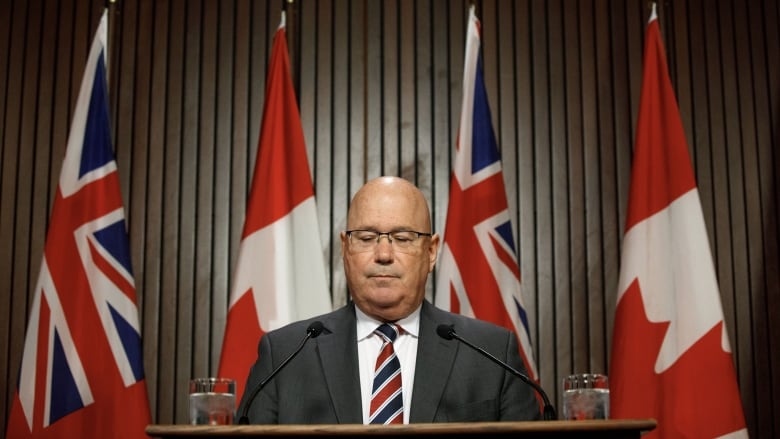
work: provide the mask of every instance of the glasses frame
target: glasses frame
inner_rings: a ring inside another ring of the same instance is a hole
[[[353,241],[351,239],[354,232],[368,232],[377,234],[376,239],[371,247],[357,252],[366,252],[373,251],[379,243],[382,236],[386,236],[389,243],[394,250],[400,251],[403,253],[405,249],[397,247],[392,245],[394,241],[391,234],[400,233],[413,233],[417,235],[413,241],[409,241],[411,245],[408,249],[416,250],[420,249],[415,245],[421,237],[433,237],[433,232],[429,233],[410,230],[397,230],[386,232],[380,232],[376,230],[366,229],[355,229],[351,230],[346,230],[345,233],[351,246],[354,246]]]

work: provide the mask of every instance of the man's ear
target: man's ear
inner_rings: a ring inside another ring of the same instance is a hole
[[[346,253],[347,239],[348,239],[345,231],[341,231],[340,233],[341,243],[341,249],[342,257],[347,254]]]
[[[434,234],[431,238],[431,243],[429,249],[429,272],[433,272],[437,260],[440,242],[440,238],[438,234]]]

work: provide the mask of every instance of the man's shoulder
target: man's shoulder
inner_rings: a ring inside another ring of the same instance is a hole
[[[454,326],[455,330],[461,333],[475,333],[493,335],[505,335],[510,332],[508,329],[490,322],[444,310],[428,302],[427,310],[438,324],[450,324]]]
[[[319,322],[323,324],[325,331],[332,331],[333,326],[344,320],[351,313],[354,317],[354,311],[352,305],[349,304],[327,313],[293,322],[273,330],[269,331],[266,335],[272,338],[281,337],[303,337],[306,333],[309,327],[315,322]]]

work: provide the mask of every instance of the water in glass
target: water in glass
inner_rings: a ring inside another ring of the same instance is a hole
[[[206,392],[204,393],[191,393],[189,397],[190,399],[190,419],[192,424],[205,425],[228,425],[233,423],[235,404],[235,395],[228,393],[222,393]]]
[[[609,389],[597,388],[586,388],[584,389],[573,389],[564,391],[563,399],[564,403],[563,408],[563,415],[564,419],[569,420],[597,419],[609,419]]]

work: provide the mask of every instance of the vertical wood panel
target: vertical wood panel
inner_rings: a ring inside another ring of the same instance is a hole
[[[675,43],[667,47],[668,59],[675,62],[669,65],[670,75],[677,99],[682,123],[684,127],[693,127],[691,70],[690,57],[692,56],[689,50],[691,28],[688,15],[689,1],[671,5],[666,11],[665,27],[668,36],[665,41],[671,41]],[[687,143],[693,155],[696,151],[692,148],[695,144],[692,129],[685,129]],[[695,154],[691,158],[695,169]],[[636,121],[636,116],[631,119]]]
[[[582,53],[579,17],[579,2],[563,1],[563,23],[564,71],[565,78],[562,82],[565,86],[566,112],[565,143],[567,147],[567,181],[568,199],[569,237],[564,243],[567,247],[571,273],[568,289],[569,301],[568,320],[559,333],[557,340],[559,347],[566,336],[570,339],[572,346],[571,350],[559,349],[565,351],[568,358],[563,358],[559,365],[556,376],[583,371],[594,370],[589,360],[589,324],[587,311],[587,298],[594,293],[588,289],[586,273],[588,262],[586,251],[586,223],[585,208],[586,192],[583,128],[583,99],[582,79],[584,71],[582,65]]]
[[[258,153],[257,149],[265,99],[265,86],[267,75],[267,68],[270,61],[270,53],[276,29],[280,21],[280,13],[275,7],[272,14],[269,2],[252,2],[252,38],[250,50],[251,65],[250,70],[251,91],[250,96],[250,114],[255,116],[249,118],[250,128],[250,135],[248,147],[249,158],[246,169],[251,177]],[[248,186],[252,181],[247,181]]]
[[[540,317],[536,271],[537,262],[535,257],[536,251],[534,200],[534,192],[528,189],[533,187],[534,175],[534,146],[533,141],[535,133],[534,121],[533,80],[534,70],[530,60],[533,53],[531,42],[532,28],[531,1],[515,2],[513,18],[516,25],[514,63],[517,73],[515,99],[518,114],[515,121],[518,133],[516,160],[518,179],[516,191],[518,214],[519,263],[521,276],[521,290],[524,298],[529,321],[530,338],[534,348],[534,355],[539,372],[541,372],[539,360],[541,353]],[[453,109],[455,115],[460,109]]]
[[[691,52],[691,76],[690,80],[692,92],[692,119],[693,143],[689,144],[689,149],[692,149],[692,159],[706,223],[708,227],[708,235],[711,247],[714,253],[716,246],[715,240],[713,178],[713,168],[711,164],[711,148],[699,148],[698,145],[710,145],[710,129],[709,110],[707,102],[707,62],[705,46],[706,38],[704,27],[703,13],[695,19],[692,14],[688,24],[691,46],[700,48]],[[699,0],[691,0],[691,10],[699,10],[702,6]]]
[[[601,251],[601,260],[599,266],[604,284],[602,289],[589,297],[590,328],[593,346],[605,346],[604,338],[610,339],[607,321],[612,319],[608,309],[614,310],[614,304],[606,300],[606,291],[612,293],[616,288],[620,258],[617,246],[623,230],[619,222],[617,208],[617,187],[616,164],[617,148],[626,148],[630,146],[616,143],[614,96],[617,83],[614,71],[615,55],[610,33],[613,20],[609,3],[597,0],[595,6],[594,26],[596,42],[596,77],[597,97],[598,163],[600,202],[599,207],[601,211],[600,223],[601,237],[599,244]]]
[[[37,71],[39,59],[42,11],[41,2],[31,1],[27,5],[24,39],[21,45],[24,52],[22,59],[23,73],[19,86],[21,90],[17,140],[21,146],[16,159],[16,192],[14,235],[14,260],[13,291],[31,291],[36,280],[32,272],[36,268],[30,267],[25,270],[24,266],[29,264],[39,268],[41,264],[30,264],[30,246],[32,214],[32,187],[34,182],[33,165],[36,140],[36,127],[38,95],[38,76]],[[33,297],[28,296],[28,304]]]
[[[519,250],[517,206],[518,179],[517,164],[518,127],[515,121],[517,117],[516,88],[517,74],[515,62],[514,19],[514,6],[512,0],[500,0],[494,11],[496,24],[498,64],[497,69],[497,83],[500,90],[505,92],[498,95],[498,100],[491,104],[491,113],[495,113],[496,136],[500,153],[504,181],[507,193],[508,210],[512,228],[512,235],[515,240],[514,244],[519,256]]]
[[[720,2],[718,6],[718,25],[721,59],[721,69],[723,92],[722,110],[723,116],[725,174],[728,187],[728,197],[723,197],[730,211],[730,233],[728,237],[731,247],[731,269],[734,273],[731,288],[724,293],[732,296],[724,300],[735,309],[731,316],[727,315],[726,320],[732,340],[733,353],[739,364],[749,357],[748,347],[750,320],[748,302],[750,296],[742,294],[747,284],[747,271],[744,206],[744,177],[742,173],[742,165],[740,139],[740,125],[738,99],[738,82],[735,72],[734,33],[732,24],[733,12],[728,4]],[[739,367],[737,371],[743,383],[743,387],[751,393],[752,382],[747,381],[750,371]],[[746,411],[755,412],[755,399],[751,398],[743,402]],[[741,335],[735,337],[736,332]]]
[[[704,7],[705,20],[704,25],[706,52],[706,76],[709,100],[709,122],[711,133],[711,145],[712,153],[710,165],[713,171],[713,183],[714,203],[714,224],[716,239],[715,249],[713,249],[724,308],[730,310],[726,315],[726,322],[734,322],[733,267],[731,241],[730,237],[731,229],[731,221],[728,203],[729,195],[729,181],[727,173],[725,135],[724,131],[723,96],[719,91],[723,89],[721,66],[721,55],[718,44],[720,37],[718,32],[717,13],[717,8],[711,7]],[[733,336],[734,326],[729,324],[729,337],[734,340]]]
[[[2,320],[8,329],[0,334],[0,355],[2,378],[6,384],[16,382],[11,379],[19,368],[27,310],[26,305],[27,294],[13,294],[15,290],[14,279],[16,273],[23,274],[27,267],[17,268],[14,264],[15,243],[14,239],[15,231],[14,224],[16,189],[16,167],[19,141],[16,137],[18,121],[16,115],[19,111],[19,99],[18,94],[21,69],[12,67],[18,66],[23,38],[19,35],[23,26],[18,12],[27,5],[5,4],[1,20],[5,26],[1,32],[6,39],[1,46],[4,57],[0,61],[0,66],[4,67],[0,72],[6,86],[0,89],[3,107],[0,111],[0,132],[3,145],[0,156],[0,286],[5,293],[0,300],[3,310],[9,310],[8,318]],[[5,413],[9,412],[12,402],[12,392],[6,392],[0,404]]]
[[[415,31],[414,45],[415,49],[414,60],[415,77],[413,81],[415,85],[414,91],[415,121],[415,136],[411,161],[408,167],[413,169],[413,175],[409,179],[419,186],[428,201],[432,199],[432,174],[431,170],[433,154],[432,121],[432,107],[433,73],[432,56],[431,1],[415,1],[413,6]],[[432,297],[431,282],[428,282],[428,297]]]
[[[72,103],[75,99],[73,88],[68,86],[72,78],[71,70],[73,65],[73,47],[75,43],[73,36],[75,6],[72,0],[62,2],[60,6],[57,28],[57,40],[52,44],[56,45],[57,61],[55,76],[61,80],[56,81],[58,86],[55,91],[55,108],[52,138],[52,167],[49,179],[49,207],[51,208],[58,184],[60,169],[67,141],[73,107]],[[46,220],[48,225],[48,214]]]
[[[763,271],[763,215],[749,215],[748,212],[761,212],[761,200],[760,167],[758,160],[757,118],[753,107],[761,100],[752,92],[756,87],[752,74],[750,26],[747,3],[734,3],[733,8],[733,17],[735,48],[735,63],[739,104],[740,137],[744,187],[747,262],[746,284],[743,290],[750,293],[741,295],[745,302],[745,308],[749,316],[745,326],[749,327],[747,342],[751,344],[751,349],[746,349],[743,342],[742,350],[755,366],[755,370],[751,371],[747,368],[740,368],[747,373],[745,378],[740,380],[742,393],[754,395],[754,410],[759,421],[752,429],[760,436],[771,437],[771,411],[772,399],[769,394],[761,395],[755,391],[755,386],[769,377],[769,353],[766,334],[761,330],[767,328],[766,303],[765,297],[754,295],[753,290],[766,291],[766,281]],[[759,172],[744,172],[745,169],[753,169]],[[763,41],[758,40],[756,44],[763,47]],[[763,63],[757,60],[756,68]],[[736,333],[745,333],[738,328]]]
[[[235,23],[234,47],[233,82],[230,105],[232,106],[230,162],[229,166],[229,209],[225,212],[229,225],[227,261],[227,285],[230,285],[230,277],[236,264],[242,234],[253,165],[248,159],[250,145],[256,145],[257,140],[251,136],[250,131],[252,124],[249,119],[252,114],[250,102],[252,83],[251,68],[252,50],[252,4],[251,0],[237,1],[234,17]],[[226,289],[223,299],[229,301],[230,290]],[[215,345],[221,352],[221,341]]]
[[[601,322],[602,314],[600,297],[613,292],[605,281],[605,259],[603,239],[605,232],[602,222],[603,214],[603,197],[602,188],[605,183],[602,179],[600,165],[602,154],[600,147],[601,131],[598,125],[600,106],[599,90],[591,85],[597,82],[603,68],[597,58],[598,52],[595,31],[595,13],[591,11],[589,18],[581,22],[582,29],[581,33],[583,53],[583,129],[584,164],[585,172],[585,226],[587,238],[585,243],[587,258],[587,297],[583,299],[583,312],[579,313],[587,325],[587,351],[577,350],[586,357],[586,367],[596,370],[603,368],[600,357],[592,354],[589,349],[594,349],[603,354],[603,341],[605,336]],[[581,10],[586,11],[594,5],[583,4]]]
[[[641,52],[642,48],[638,47],[631,49],[628,44],[627,2],[612,2],[610,18],[611,23],[612,71],[614,86],[613,94],[614,122],[615,177],[614,184],[616,189],[614,206],[615,222],[614,234],[617,239],[617,245],[613,248],[618,249],[622,240],[626,214],[634,138],[632,134],[632,128],[635,121],[630,120],[631,112],[618,110],[622,108],[638,107],[638,101],[632,106],[631,99],[629,69],[631,53]],[[614,308],[609,304],[614,303],[617,291],[610,291],[605,297],[607,321],[612,319],[608,316],[614,315]],[[607,359],[603,352],[598,361],[602,362]],[[611,333],[612,325],[606,325],[607,333]],[[606,341],[598,345],[605,346]],[[637,88],[642,84],[637,83]],[[639,29],[645,30],[644,26]],[[617,258],[621,257],[618,252]]]
[[[40,67],[38,79],[38,103],[36,121],[36,135],[34,151],[34,166],[32,186],[33,206],[31,221],[30,256],[27,269],[28,284],[31,288],[36,281],[45,242],[45,235],[34,231],[45,229],[48,222],[48,212],[51,198],[48,190],[52,172],[54,167],[52,153],[53,125],[55,112],[54,91],[54,85],[57,79],[54,75],[57,58],[55,47],[57,24],[57,8],[44,7],[41,13],[43,21],[41,31],[41,49]]]
[[[152,105],[159,101],[151,99],[153,31],[153,14],[154,4],[138,4],[136,24],[136,39],[128,54],[136,53],[135,70],[132,75],[123,77],[123,85],[134,91],[126,97],[131,100],[119,107],[127,112],[118,111],[121,119],[129,122],[126,126],[129,133],[125,133],[125,138],[131,140],[120,147],[115,147],[118,152],[128,151],[123,156],[130,158],[130,162],[118,162],[118,172],[131,178],[129,195],[123,198],[130,236],[136,237],[143,241],[149,230],[157,223],[154,199],[150,194],[151,185],[158,177],[161,166],[155,174],[155,165],[159,166],[160,160],[151,160],[155,155],[151,148],[149,123]],[[145,302],[145,291],[138,287],[146,284],[146,276],[155,272],[148,273],[142,269],[146,264],[148,251],[155,248],[138,245],[131,253],[136,291],[139,310],[143,310]],[[156,253],[148,256],[152,262],[159,257]]]
[[[118,117],[115,130],[117,163],[120,181],[123,188],[122,196],[127,213],[130,236],[144,236],[146,203],[145,184],[148,177],[148,167],[140,165],[148,162],[148,110],[150,93],[149,88],[149,38],[151,33],[140,29],[148,29],[148,4],[126,4],[124,13],[128,15],[127,31],[123,36],[121,51],[121,64],[119,96],[117,108]],[[134,249],[131,253],[134,264],[143,263],[143,249]]]
[[[498,32],[496,2],[492,1],[488,2],[482,1],[476,6],[475,11],[476,15],[480,22],[479,36],[481,41],[483,72],[488,102],[493,113],[495,113],[497,106],[500,101],[498,94],[498,89],[499,83],[497,79],[499,74],[500,55],[498,49]],[[500,132],[500,121],[493,117],[492,122],[493,128],[496,133]],[[466,14],[466,20],[468,20],[468,8]],[[465,7],[469,8],[470,4]]]
[[[389,145],[388,166],[385,170],[386,174],[397,175],[414,182],[416,179],[414,163],[414,149],[416,144],[417,114],[415,95],[417,86],[416,81],[416,46],[417,30],[415,26],[415,0],[398,0],[398,67],[398,102],[397,106],[398,116],[398,136],[396,145]]]
[[[122,0],[112,16],[111,99],[120,182],[125,203],[143,332],[145,370],[154,422],[186,422],[186,384],[192,376],[216,373],[249,187],[255,163],[272,37],[279,23],[280,2],[239,0]],[[599,0],[482,0],[475,3],[482,23],[483,59],[492,121],[500,147],[534,351],[543,386],[558,403],[560,377],[574,371],[607,371],[642,69],[642,49],[649,10],[645,1]],[[323,248],[335,307],[347,302],[338,234],[344,228],[349,200],[363,182],[381,174],[402,175],[418,184],[430,200],[435,230],[441,233],[445,223],[450,174],[459,120],[468,1],[299,0],[288,5],[288,37],[294,80],[315,188]],[[780,9],[775,1],[677,0],[658,5],[671,76],[693,161],[751,436],[772,437],[780,432],[775,396],[780,392],[780,323],[770,317],[780,309],[780,237],[778,232],[780,108]],[[70,122],[87,55],[103,2],[6,1],[0,4],[0,314],[0,379],[7,390],[0,401],[3,432],[13,397],[30,302],[37,277]],[[430,282],[426,295],[433,298],[435,282]]]
[[[193,276],[194,280],[194,309],[190,317],[192,321],[191,347],[192,351],[190,376],[181,376],[176,389],[180,404],[177,403],[177,418],[187,418],[187,387],[189,379],[194,376],[209,376],[211,319],[213,302],[212,298],[213,286],[212,282],[214,262],[213,243],[215,228],[213,224],[214,207],[214,186],[216,182],[216,147],[217,115],[215,111],[219,94],[218,84],[219,54],[219,31],[220,11],[218,0],[204,0],[202,4],[200,47],[199,69],[201,74],[199,83],[198,108],[199,118],[196,130],[198,136],[196,181],[195,222],[195,260]]]
[[[596,34],[596,16],[595,3],[582,4],[583,17],[581,23],[583,71],[583,145],[584,149],[586,229],[587,238],[585,243],[588,264],[587,273],[587,297],[583,300],[585,312],[579,317],[587,322],[588,328],[587,332],[588,346],[600,346],[605,335],[590,326],[597,323],[601,317],[598,295],[610,293],[609,288],[617,288],[606,283],[604,274],[605,260],[603,239],[605,232],[602,222],[603,214],[603,197],[602,188],[605,183],[602,179],[600,163],[602,154],[600,146],[601,134],[599,123],[600,98],[598,88],[594,86],[599,80],[601,70]],[[588,366],[593,368],[590,352],[583,352],[587,357]]]
[[[450,15],[451,8],[449,0],[434,0],[431,7],[432,49],[432,118],[431,157],[429,165],[431,174],[431,196],[429,202],[432,213],[432,223],[433,231],[443,236],[446,211],[445,202],[448,197],[451,152],[454,148],[454,133],[458,125],[457,121],[450,112],[452,96],[450,92],[452,83],[457,81],[457,72],[451,72],[448,63],[453,49],[449,47]],[[433,279],[437,278],[434,273]]]
[[[330,245],[332,238],[333,183],[331,174],[332,160],[332,145],[330,121],[332,117],[330,104],[332,91],[330,85],[331,72],[330,61],[332,53],[331,24],[332,16],[332,0],[322,2],[310,2],[308,8],[312,17],[309,26],[311,37],[310,45],[312,51],[310,60],[302,59],[302,72],[309,71],[313,72],[311,85],[301,84],[302,96],[311,96],[311,98],[303,97],[303,101],[312,99],[310,110],[302,113],[302,122],[308,112],[310,123],[304,123],[304,132],[310,125],[312,134],[311,140],[315,153],[311,158],[315,161],[316,191],[318,198],[318,209],[324,224],[319,225],[325,232],[322,237],[328,250],[327,263],[332,265],[334,255]],[[303,33],[302,40],[306,42],[306,33]],[[303,46],[302,53],[307,50]],[[302,78],[306,76],[303,72]]]
[[[400,124],[399,117],[400,112],[399,69],[400,64],[399,53],[399,43],[400,39],[399,26],[399,7],[397,2],[383,1],[381,10],[382,20],[382,59],[383,63],[382,74],[382,103],[383,115],[382,119],[383,129],[381,156],[381,175],[397,175],[397,167],[396,160],[393,154],[399,142],[399,129]]]
[[[357,191],[357,187],[350,187],[350,180],[349,171],[346,166],[349,147],[350,114],[346,113],[350,83],[348,75],[348,42],[346,29],[349,25],[349,0],[333,0],[333,8],[331,12],[331,21],[329,25],[331,48],[331,59],[329,63],[329,84],[331,88],[331,95],[327,102],[330,112],[331,170],[331,190],[332,196],[330,233],[331,253],[334,262],[341,262],[339,233],[346,228],[346,210],[348,206],[351,191]],[[345,287],[333,292],[339,296],[334,297],[334,305],[346,303],[348,299]],[[341,285],[347,285],[342,275],[333,275],[340,280]]]
[[[533,123],[534,128],[533,147],[533,175],[534,181],[530,189],[534,192],[535,229],[533,235],[536,242],[536,286],[538,305],[539,355],[537,359],[537,367],[542,370],[553,371],[557,368],[555,342],[557,338],[555,325],[557,318],[555,291],[553,220],[552,167],[550,145],[551,130],[549,68],[550,51],[548,42],[549,26],[547,11],[547,1],[537,1],[531,2],[531,57],[529,61],[532,65]],[[557,379],[550,374],[540,373],[542,387],[549,389],[557,389]]]
[[[316,60],[318,35],[316,29],[319,5],[312,2],[304,2],[299,5],[300,29],[308,29],[308,32],[299,32],[298,39],[301,43],[300,48],[301,60],[299,68],[300,87],[296,91],[298,99],[301,120],[310,120],[309,124],[303,124],[304,135],[319,216],[318,222],[323,248],[323,259],[328,267],[332,266],[331,256],[330,223],[327,219],[329,210],[327,195],[329,191],[329,177],[320,166],[320,157],[323,153],[317,146],[316,133],[318,108],[317,81],[318,70],[316,68],[317,64],[305,60]],[[331,272],[327,270],[326,274],[331,292],[334,290]]]
[[[361,73],[361,79],[364,83],[363,88],[364,124],[361,141],[363,154],[360,177],[367,180],[381,175],[382,163],[381,157],[383,137],[383,120],[384,108],[382,99],[384,90],[382,81],[384,65],[383,36],[382,31],[383,27],[382,0],[373,0],[363,2],[361,22],[354,25],[360,26],[363,39],[362,47],[364,64]],[[353,180],[349,183],[351,187],[355,187],[357,182]]]
[[[449,133],[450,139],[446,152],[448,158],[446,171],[446,175],[441,177],[446,178],[446,183],[442,189],[441,212],[439,220],[441,225],[440,231],[445,229],[446,209],[449,199],[449,186],[455,158],[455,147],[458,140],[460,125],[460,111],[463,95],[461,85],[463,81],[464,71],[465,45],[465,35],[467,31],[467,21],[468,7],[465,1],[461,3],[448,2],[447,29],[447,69],[448,75],[447,92],[447,112],[450,125]]]
[[[368,91],[368,79],[366,75],[368,45],[365,22],[367,14],[365,2],[350,2],[348,45],[346,49],[348,60],[348,73],[347,80],[349,84],[348,100],[345,113],[348,117],[349,128],[346,133],[348,140],[348,152],[344,166],[348,172],[348,188],[360,187],[366,179],[367,156],[369,147],[367,140],[367,132],[368,104],[366,99]]]
[[[223,195],[231,192],[231,173],[232,153],[235,148],[233,142],[233,122],[236,116],[233,112],[234,92],[234,72],[241,69],[236,67],[235,48],[235,34],[236,22],[235,3],[219,1],[214,5],[218,7],[216,62],[217,87],[214,107],[215,112],[214,171],[214,182],[211,202],[214,206],[211,217],[214,229],[211,244],[211,279],[210,284],[211,308],[209,316],[208,347],[209,360],[208,375],[212,376],[217,374],[227,312],[228,308],[230,268],[228,264],[230,260],[231,216],[232,208],[231,197]]]
[[[17,259],[16,220],[18,181],[18,165],[20,152],[20,116],[22,107],[21,96],[24,72],[24,52],[26,25],[27,3],[10,5],[7,15],[10,19],[7,44],[8,67],[4,93],[2,167],[0,171],[0,284],[5,292],[4,303],[10,302],[10,306],[4,307],[9,313],[5,320],[9,322],[8,340],[4,338],[3,347],[5,352],[10,352],[4,360],[3,370],[6,388],[10,389],[16,381],[21,358],[21,351],[26,323],[28,296],[27,290],[19,288],[19,278],[25,276],[28,269],[24,261]],[[8,394],[3,397],[2,407],[7,414],[11,407],[13,394]]]
[[[0,241],[3,245],[0,249],[0,291],[8,291],[9,293],[0,295],[0,309],[11,311],[13,299],[10,286],[10,280],[13,269],[8,262],[12,249],[12,245],[7,245],[11,231],[7,230],[4,220],[7,215],[0,213]],[[11,341],[15,335],[18,340],[22,337],[15,333],[11,318],[4,318],[0,324],[0,375],[0,379],[5,383],[11,382],[8,378],[19,365],[10,349]],[[8,54],[10,39],[8,35],[10,31],[10,13],[3,9],[0,15],[0,65],[0,83],[6,84],[9,63]],[[0,152],[0,182],[5,186],[5,152],[7,143],[5,137],[6,87],[0,87],[0,138],[3,142]],[[0,413],[7,413],[12,401],[11,397],[12,393],[8,391],[0,397]],[[5,202],[4,191],[0,187],[0,207],[10,210]],[[18,326],[24,334],[24,323],[20,317]],[[4,422],[0,426],[5,426]]]
[[[0,106],[0,139],[4,139],[5,125],[5,117],[7,109],[6,100],[7,94],[8,76],[11,65],[9,57],[11,42],[11,21],[13,6],[12,2],[3,2],[0,6],[0,31],[0,84],[6,85],[0,88],[0,103],[4,104]],[[2,170],[3,158],[2,150],[0,150],[0,170]]]
[[[562,44],[563,38],[563,16],[560,2],[547,2],[548,41],[547,66],[549,110],[549,128],[550,153],[541,160],[549,161],[551,209],[550,215],[552,238],[550,243],[553,305],[555,312],[555,340],[562,340],[562,344],[571,346],[571,304],[570,287],[571,283],[568,248],[569,231],[567,167],[565,131],[566,122],[565,89],[563,66],[565,51]],[[555,367],[551,376],[556,377],[570,373],[571,353],[574,349],[569,348],[569,354],[555,355]],[[561,47],[563,50],[552,50],[553,47]],[[554,386],[558,385],[557,379]]]
[[[772,313],[780,307],[780,234],[778,221],[780,214],[780,154],[777,147],[780,142],[780,84],[776,79],[780,73],[780,31],[777,24],[780,20],[780,7],[777,2],[749,3],[752,57],[755,63],[752,69],[756,84],[754,95],[756,106],[756,125],[758,141],[758,159],[760,180],[763,256],[763,260],[760,265],[766,279],[765,290],[761,291],[752,287],[751,292],[756,298],[756,306],[765,305],[763,312],[766,326],[755,326],[754,333],[760,339],[767,336],[767,343],[754,343],[755,352],[767,350],[768,362],[764,365],[771,367],[767,375],[762,373],[762,366],[757,366],[755,381],[762,384],[757,389],[767,388],[761,394],[770,401],[766,408],[770,412],[777,413],[780,407],[777,396],[780,392],[780,381],[777,377],[777,366],[780,362],[780,339],[770,335],[780,333],[780,323]],[[780,417],[770,415],[768,419],[760,415],[757,420],[762,435],[766,429],[767,436],[780,436]],[[771,386],[766,386],[766,382],[771,382]]]
[[[161,308],[163,268],[164,222],[163,218],[165,197],[165,174],[171,170],[166,169],[166,114],[170,104],[169,99],[154,99],[151,103],[149,125],[149,181],[147,186],[146,233],[144,237],[144,257],[141,261],[133,259],[133,263],[144,271],[142,279],[136,276],[136,293],[142,301],[141,323],[145,337],[143,350],[147,390],[150,396],[156,395],[159,387],[159,366],[156,360],[160,341],[155,337],[148,337],[149,334],[157,334]],[[168,60],[171,52],[169,48],[170,40],[168,35],[170,12],[170,3],[157,1],[154,5],[153,12],[152,63],[151,73],[152,81],[150,90],[151,96],[165,96],[169,88],[168,77]],[[150,411],[155,416],[157,412],[157,398],[150,397]]]
[[[756,357],[751,347],[752,343],[761,341],[751,333],[754,324],[760,324],[761,316],[755,315],[752,304],[757,300],[749,294],[751,287],[757,280],[752,274],[751,263],[761,251],[760,240],[750,239],[751,229],[760,233],[760,216],[747,217],[748,210],[759,211],[756,196],[759,192],[754,179],[757,173],[744,173],[745,168],[757,169],[754,154],[750,154],[756,142],[751,123],[756,118],[752,113],[753,97],[750,91],[754,87],[748,73],[740,70],[740,62],[750,63],[746,57],[750,52],[745,28],[741,25],[744,19],[744,4],[723,4],[721,8],[723,30],[725,35],[723,52],[728,56],[723,65],[730,84],[724,92],[727,97],[729,141],[729,152],[730,174],[734,176],[735,184],[730,185],[732,189],[732,205],[736,227],[733,231],[735,250],[738,257],[735,272],[739,273],[739,280],[735,288],[737,316],[733,330],[736,335],[734,352],[737,364],[748,364]],[[755,370],[743,367],[737,368],[741,384],[741,391],[754,397],[743,400],[744,409],[754,413],[761,410],[755,390],[756,383],[753,378],[762,366],[756,364]],[[750,426],[753,431],[767,430],[754,423]],[[763,285],[754,285],[763,290]],[[745,103],[749,98],[750,104]]]
[[[177,271],[176,300],[175,329],[176,341],[174,364],[175,373],[172,382],[168,382],[168,392],[172,398],[172,419],[181,420],[186,418],[186,401],[184,394],[188,379],[206,371],[196,369],[194,347],[197,342],[193,340],[194,326],[193,320],[197,311],[196,290],[198,286],[196,280],[197,272],[208,268],[198,266],[197,251],[198,238],[196,229],[197,225],[196,217],[198,213],[198,192],[199,182],[203,177],[198,176],[199,164],[202,159],[200,152],[200,96],[202,64],[202,34],[206,31],[203,27],[203,1],[187,1],[185,6],[184,45],[183,98],[182,120],[181,167],[179,179],[180,205],[178,231]]]
[[[571,340],[572,284],[569,254],[569,231],[570,227],[569,204],[569,166],[567,154],[567,129],[565,73],[565,54],[569,48],[564,45],[564,25],[561,1],[552,1],[547,3],[548,13],[549,63],[548,68],[550,108],[550,161],[552,210],[551,214],[552,226],[552,236],[551,249],[553,258],[550,262],[552,266],[554,307],[556,315],[554,329],[556,343],[562,341],[567,348],[555,350],[555,376],[567,373],[575,347]],[[554,388],[557,388],[558,380],[556,379]]]
[[[167,103],[165,117],[165,147],[163,187],[161,262],[165,267],[161,268],[160,291],[160,308],[157,314],[148,317],[159,321],[159,327],[156,332],[143,334],[145,347],[150,345],[148,339],[153,333],[156,350],[151,348],[144,349],[145,363],[154,362],[159,378],[156,384],[148,385],[150,398],[157,400],[152,405],[157,407],[151,416],[158,422],[172,422],[176,419],[174,413],[175,407],[177,360],[177,318],[180,266],[184,261],[180,259],[181,221],[180,215],[184,215],[182,207],[182,173],[184,166],[182,162],[183,141],[188,133],[184,131],[185,86],[184,82],[187,9],[187,0],[173,0],[166,18],[169,40],[167,81],[170,85],[166,91],[165,98]],[[157,392],[151,393],[155,386]]]

